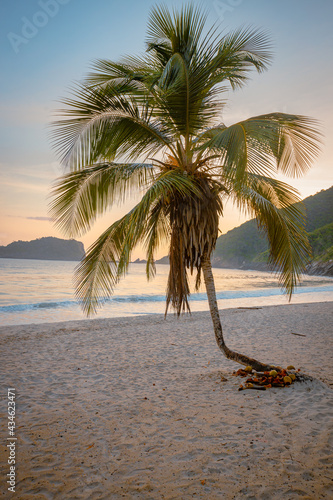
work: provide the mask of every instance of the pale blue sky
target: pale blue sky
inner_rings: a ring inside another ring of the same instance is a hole
[[[0,0],[0,61],[1,65],[0,84],[1,95],[0,112],[0,174],[1,178],[0,195],[0,245],[19,239],[27,240],[50,235],[62,237],[47,220],[39,220],[47,217],[47,198],[50,182],[62,172],[48,139],[47,125],[52,119],[52,112],[58,107],[57,100],[66,95],[71,84],[86,74],[92,60],[99,58],[119,59],[123,55],[143,52],[146,24],[150,9],[155,3],[150,1],[62,0]],[[253,78],[243,90],[228,94],[229,102],[222,119],[228,124],[240,119],[265,112],[278,111],[309,115],[321,120],[325,139],[322,153],[309,174],[302,180],[289,180],[305,197],[333,185],[333,125],[332,92],[333,2],[325,0],[207,0],[199,3],[209,10],[208,25],[219,22],[223,31],[247,25],[263,28],[269,32],[274,42],[274,60],[268,71],[260,76],[253,73]],[[81,239],[86,245],[90,244],[104,227],[120,216],[121,212],[118,208],[101,221],[91,233]],[[220,226],[224,232],[245,219],[227,207],[225,219]],[[178,3],[167,0],[163,3],[172,6]]]

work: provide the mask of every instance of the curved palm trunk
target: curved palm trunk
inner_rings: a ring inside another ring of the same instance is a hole
[[[213,323],[215,336],[218,346],[227,358],[247,366],[250,366],[257,371],[266,371],[272,369],[272,366],[267,365],[247,356],[240,354],[229,349],[226,345],[224,341],[222,328],[217,303],[215,287],[210,259],[209,257],[203,255],[201,263],[209,305],[211,315]]]

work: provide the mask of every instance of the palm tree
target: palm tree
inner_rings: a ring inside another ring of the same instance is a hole
[[[270,61],[270,41],[265,33],[251,29],[243,29],[221,36],[215,27],[205,32],[206,14],[191,4],[171,13],[165,6],[154,7],[149,18],[146,53],[141,57],[128,57],[117,63],[106,60],[95,61],[92,73],[73,90],[73,97],[64,100],[63,118],[54,126],[54,145],[68,171],[54,186],[51,212],[58,226],[69,236],[77,236],[88,230],[99,215],[137,188],[143,192],[141,201],[123,217],[112,224],[90,248],[75,272],[76,294],[87,314],[91,316],[112,292],[119,281],[127,272],[133,248],[140,243],[147,251],[146,275],[149,280],[155,273],[154,254],[161,243],[169,242],[170,268],[166,299],[166,312],[171,305],[178,314],[189,310],[188,270],[195,273],[197,288],[203,273],[217,344],[228,358],[259,370],[268,369],[267,365],[230,350],[225,344],[218,310],[211,264],[211,257],[218,235],[218,226],[225,200],[231,198],[239,208],[256,217],[259,227],[266,233],[270,248],[270,265],[279,273],[281,286],[291,296],[309,256],[310,249],[304,228],[304,215],[298,205],[293,204],[299,200],[297,190],[275,178],[277,173],[299,176],[307,170],[318,151],[319,134],[314,120],[303,116],[275,113],[258,116],[227,126],[220,122],[224,104],[220,97],[227,88],[237,89],[245,83],[252,68],[262,72]]]

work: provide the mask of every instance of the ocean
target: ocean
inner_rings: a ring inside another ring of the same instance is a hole
[[[11,259],[0,259],[0,326],[52,322],[86,319],[75,299],[72,278],[74,269],[77,264],[73,262]],[[165,265],[157,265],[157,274],[153,280],[147,283],[144,264],[131,264],[128,275],[118,286],[114,294],[98,312],[96,318],[119,317],[165,313],[165,293],[169,268]],[[265,272],[213,268],[219,308],[249,307],[286,304],[288,300],[281,290],[276,275]],[[292,303],[320,302],[333,301],[333,278],[305,275],[292,298]],[[208,305],[204,287],[197,293],[191,293],[190,304],[192,311],[208,311]]]

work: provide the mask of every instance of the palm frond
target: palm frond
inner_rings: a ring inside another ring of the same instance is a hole
[[[119,88],[123,88],[125,90],[130,86],[137,91],[143,90],[145,87],[143,86],[144,78],[150,76],[148,69],[147,61],[140,61],[137,57],[136,59],[132,58],[131,61],[124,61],[117,63],[107,60],[96,60],[92,65],[92,70],[85,79],[85,84],[89,87],[96,87],[98,88],[105,87],[111,84],[116,84]]]
[[[225,35],[220,42],[216,56],[212,60],[212,66],[216,68],[216,75],[217,79],[222,78],[228,80],[233,88],[240,87],[247,79],[247,74],[253,66],[259,73],[267,69],[267,65],[271,62],[272,57],[271,50],[272,46],[270,38],[266,32],[251,28],[238,29]]]
[[[156,270],[154,255],[158,248],[169,240],[170,232],[170,225],[169,220],[165,211],[165,206],[162,200],[160,198],[157,203],[153,207],[147,221],[147,228],[144,243],[144,247],[146,250],[147,259],[146,270],[147,279],[149,280],[155,276]]]
[[[207,14],[203,13],[200,8],[196,7],[191,3],[181,7],[180,12],[174,11],[173,16],[165,5],[157,6],[152,9],[148,23],[147,36],[147,51],[152,52],[163,66],[167,63],[168,59],[175,53],[179,53],[189,62],[196,51],[201,38],[207,17]]]
[[[89,230],[98,215],[102,214],[116,202],[123,201],[135,190],[141,187],[146,188],[154,178],[154,168],[149,164],[124,164],[110,163],[94,165],[81,170],[69,173],[58,179],[51,194],[53,198],[49,208],[52,217],[57,227],[70,237],[78,236]]]
[[[235,193],[238,206],[247,210],[256,217],[259,228],[266,234],[269,244],[270,255],[269,262],[274,270],[279,271],[279,282],[290,298],[300,279],[301,274],[305,269],[311,255],[311,250],[305,229],[305,218],[304,209],[297,192],[294,188],[283,182],[267,177],[255,175],[249,175],[246,185],[241,188],[237,187]]]
[[[223,170],[237,176],[240,182],[247,173],[253,173],[263,175],[274,174],[280,171],[286,175],[299,176],[305,173],[312,163],[314,158],[319,154],[320,134],[316,120],[302,116],[276,113],[249,118],[228,127],[222,125],[204,133],[201,138],[200,150],[211,149],[216,153],[220,152],[220,160]],[[207,142],[201,141],[206,136]]]
[[[79,87],[75,92],[77,99],[66,99],[62,102],[68,106],[62,113],[70,118],[56,122],[53,134],[53,143],[56,150],[61,157],[61,161],[73,170],[79,169],[86,165],[103,162],[111,157],[126,155],[128,162],[142,154],[154,154],[167,146],[173,153],[172,144],[173,136],[165,129],[160,119],[150,120],[147,116],[141,102],[137,103],[134,98],[129,99],[116,85],[110,84],[106,87],[98,89],[84,86]]]
[[[208,96],[206,91],[207,75],[205,70],[202,75],[198,66],[195,72],[191,71],[183,56],[177,52],[170,58],[163,71],[159,83],[159,90],[156,95],[156,106],[154,112],[155,115],[162,116],[164,122],[169,116],[171,123],[176,125],[176,130],[188,140],[191,135],[195,135],[207,121],[216,117],[221,107]]]

